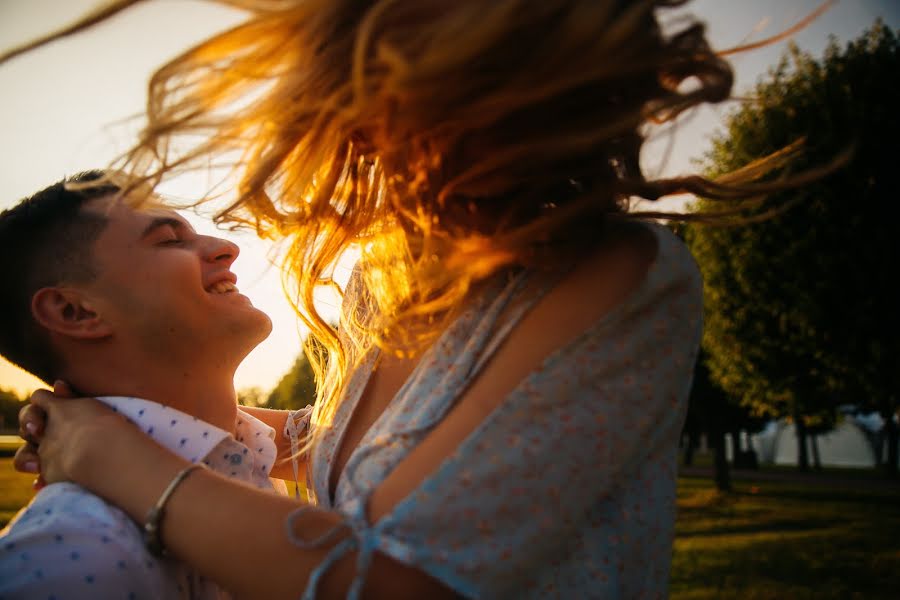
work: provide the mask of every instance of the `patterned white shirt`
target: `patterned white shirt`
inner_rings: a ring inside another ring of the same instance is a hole
[[[45,599],[68,600],[119,598],[126,600],[174,598],[193,599],[220,599],[230,597],[226,592],[185,565],[173,560],[154,557],[145,548],[140,529],[125,513],[73,483],[56,483],[43,488],[0,534],[0,600],[25,599]],[[273,485],[268,476],[276,456],[275,430],[239,409],[233,434],[175,409],[142,399],[123,397],[101,397],[102,401],[133,422],[157,442],[190,462],[201,461],[218,473],[262,488],[284,492],[283,481]]]

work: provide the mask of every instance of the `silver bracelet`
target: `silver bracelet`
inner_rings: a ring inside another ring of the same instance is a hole
[[[166,553],[161,537],[161,524],[165,514],[165,507],[175,489],[194,471],[206,467],[201,463],[194,463],[181,470],[172,480],[148,513],[143,528],[144,543],[149,552],[155,556],[163,557]]]

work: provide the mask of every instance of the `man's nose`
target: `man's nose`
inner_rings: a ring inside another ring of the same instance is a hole
[[[237,245],[227,240],[210,236],[203,236],[206,238],[203,247],[203,258],[210,262],[223,262],[227,265],[232,264],[238,256],[240,251]]]

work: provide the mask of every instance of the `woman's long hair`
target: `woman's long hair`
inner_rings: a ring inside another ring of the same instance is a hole
[[[728,63],[709,48],[700,22],[682,20],[676,31],[662,32],[656,13],[685,2],[676,0],[270,0],[231,0],[224,3],[249,10],[251,19],[198,45],[159,69],[150,80],[146,129],[121,166],[155,184],[164,175],[227,161],[240,174],[236,201],[217,215],[218,222],[253,225],[262,233],[290,239],[283,271],[298,313],[318,341],[308,350],[321,378],[315,420],[329,422],[347,374],[372,345],[405,357],[423,349],[456,313],[472,288],[500,270],[521,265],[556,265],[596,245],[610,219],[628,218],[628,201],[690,191],[714,200],[754,198],[772,186],[755,180],[797,150],[796,146],[717,182],[699,177],[646,181],[638,165],[645,123],[666,121],[699,104],[728,99],[733,79]],[[321,316],[313,301],[316,287],[333,284],[330,274],[338,258],[354,244],[361,250],[351,309],[342,314],[341,337]],[[101,20],[133,2],[113,3],[90,18]]]

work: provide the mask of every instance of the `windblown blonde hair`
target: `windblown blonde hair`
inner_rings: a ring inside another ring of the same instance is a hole
[[[708,47],[701,23],[685,21],[678,32],[663,34],[655,11],[684,4],[677,0],[272,0],[223,2],[250,11],[249,21],[204,42],[159,69],[150,81],[146,128],[121,167],[157,182],[164,175],[238,157],[240,180],[236,201],[216,217],[221,223],[250,224],[265,233],[291,239],[284,267],[298,312],[318,340],[311,357],[325,383],[320,385],[316,420],[329,421],[348,372],[373,344],[400,355],[414,354],[434,338],[462,304],[470,289],[498,271],[517,265],[557,265],[598,242],[609,219],[633,216],[677,216],[665,213],[628,213],[629,197],[652,199],[689,191],[711,199],[751,199],[777,185],[755,181],[776,162],[786,160],[797,146],[717,182],[698,177],[646,181],[638,164],[644,123],[669,120],[693,106],[729,98],[733,74],[724,59]],[[356,243],[362,251],[353,309],[342,316],[342,338],[325,322],[312,301],[316,287],[333,284],[330,272],[339,256]],[[114,2],[90,18],[100,21],[133,1]],[[726,217],[743,212],[741,205],[718,214]]]

